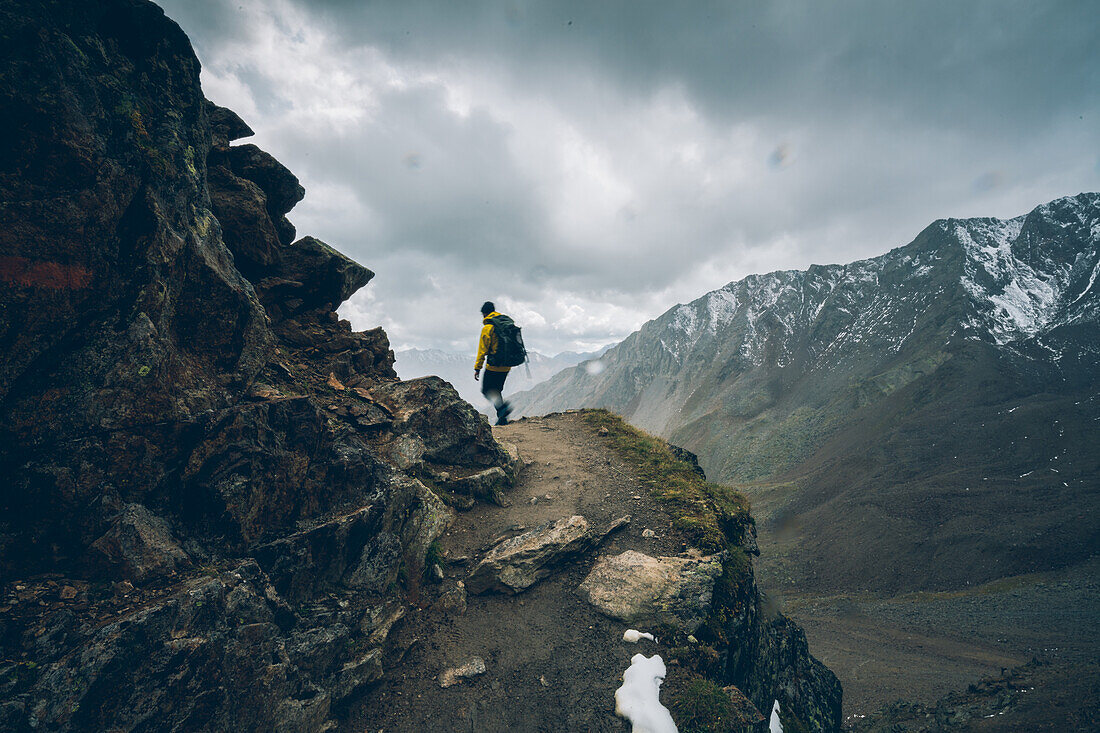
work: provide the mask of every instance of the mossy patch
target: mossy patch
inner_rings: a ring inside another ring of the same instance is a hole
[[[726,646],[732,641],[729,637],[739,626],[738,621],[748,619],[744,605],[747,599],[752,597],[751,591],[744,586],[754,582],[750,557],[740,546],[730,548],[723,563],[722,573],[715,582],[713,599],[710,613],[698,633],[701,638],[720,646]]]
[[[686,534],[699,549],[705,552],[716,552],[738,546],[749,515],[749,502],[743,495],[728,487],[708,482],[697,473],[692,465],[674,455],[667,442],[628,425],[618,416],[606,410],[583,410],[583,420],[597,432],[606,427],[604,438],[620,457],[632,465],[642,482],[649,486],[651,494],[671,511],[675,526]]]
[[[422,574],[427,578],[433,566],[438,564],[441,568],[444,564],[444,555],[440,544],[437,540],[430,543],[427,549],[423,563]]]
[[[198,178],[198,172],[195,163],[195,152],[192,146],[188,145],[185,150],[184,153],[185,166],[191,178]]]
[[[682,684],[672,684],[667,692],[668,706],[681,733],[712,733],[734,731],[735,713],[729,696],[718,683],[695,675]]]

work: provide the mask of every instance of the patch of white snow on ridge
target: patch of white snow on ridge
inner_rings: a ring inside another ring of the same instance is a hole
[[[773,704],[769,724],[769,733],[783,733],[783,728],[779,717],[780,709],[779,701],[776,699]]]
[[[985,326],[999,345],[1038,334],[1052,318],[1061,292],[1057,277],[1034,269],[1014,255],[1011,244],[1020,234],[1024,216],[1009,221],[973,220],[957,224],[954,232],[968,254],[962,284],[986,318]]]
[[[680,305],[674,314],[673,327],[685,335],[689,337],[693,336],[697,327],[697,315],[694,308],[689,305]]]
[[[679,733],[670,711],[659,702],[659,689],[666,675],[666,668],[662,658],[658,655],[648,658],[639,653],[631,657],[631,664],[623,674],[623,685],[615,691],[616,714],[631,721],[632,725],[632,733]]]
[[[627,629],[623,635],[623,642],[636,643],[643,638],[656,641],[652,633],[643,632],[633,629]]]
[[[732,321],[736,313],[737,305],[736,294],[728,289],[724,288],[710,292],[707,296],[707,310],[709,315],[708,330],[712,333],[716,333],[718,329]]]

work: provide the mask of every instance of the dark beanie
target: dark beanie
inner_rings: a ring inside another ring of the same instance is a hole
[[[492,312],[496,310],[494,305],[492,301],[487,301],[481,306],[481,311],[482,315],[487,315]]]

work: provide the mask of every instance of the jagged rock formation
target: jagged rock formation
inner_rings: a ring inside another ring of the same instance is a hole
[[[292,173],[255,145],[230,145],[251,132],[241,119],[202,97],[197,60],[183,31],[146,0],[62,1],[12,0],[1,5],[0,109],[7,124],[0,164],[0,499],[0,726],[6,730],[86,730],[99,729],[320,730],[341,700],[386,672],[388,631],[403,612],[429,545],[450,520],[452,510],[420,479],[442,484],[452,504],[469,506],[478,496],[440,480],[493,474],[476,486],[496,496],[514,477],[514,457],[493,440],[487,423],[438,378],[398,384],[386,335],[379,329],[356,334],[333,310],[373,274],[313,237],[298,239],[285,215],[305,193]]]
[[[611,532],[626,526],[631,521],[628,516],[620,518],[609,528],[601,532],[591,527],[583,516],[575,515],[546,523],[512,538],[497,543],[478,564],[464,583],[471,593],[481,593],[491,590],[508,593],[522,592],[549,575],[562,563],[581,556],[595,547]]]
[[[929,226],[911,243],[874,259],[748,277],[669,310],[604,355],[600,371],[578,366],[514,399],[518,412],[536,414],[576,407],[605,407],[697,453],[709,476],[720,482],[745,483],[765,529],[786,543],[803,570],[791,580],[800,588],[883,590],[953,587],[1080,562],[1095,551],[1100,531],[1096,486],[1100,478],[1100,401],[1095,394],[1100,368],[1100,194],[1087,193],[1050,202],[1016,219],[941,220]]]

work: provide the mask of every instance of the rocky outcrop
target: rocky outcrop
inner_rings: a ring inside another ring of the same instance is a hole
[[[730,728],[734,730],[741,730],[747,733],[768,733],[770,729],[769,721],[743,693],[735,686],[730,685],[722,689],[728,695],[731,706],[731,713]]]
[[[722,572],[722,559],[719,555],[695,559],[672,557],[651,557],[631,549],[619,555],[600,558],[577,590],[586,600],[606,615],[623,621],[628,624],[669,627],[685,634],[692,634],[703,624],[710,612],[716,580]]]
[[[516,593],[526,590],[539,581],[549,576],[564,563],[576,558],[596,547],[609,533],[628,525],[629,517],[620,518],[602,533],[591,527],[583,516],[576,515],[547,523],[509,539],[503,540],[494,546],[478,564],[464,583],[471,593],[478,594],[493,590],[501,592]]]
[[[340,701],[386,672],[389,631],[401,618],[431,543],[446,527],[453,512],[432,491],[431,473],[462,477],[495,470],[494,492],[501,496],[514,477],[514,460],[492,437],[487,422],[440,380],[397,383],[388,339],[381,329],[355,333],[334,308],[371,279],[371,271],[310,236],[298,239],[286,215],[305,193],[292,173],[256,146],[231,144],[252,132],[237,115],[204,99],[198,81],[199,65],[183,32],[147,0],[33,2],[13,0],[0,7],[6,52],[0,62],[0,100],[8,132],[0,164],[0,468],[6,479],[0,490],[0,729],[105,729],[322,730]]]
[[[738,550],[702,557],[650,557],[631,549],[619,555],[601,557],[576,591],[603,614],[630,624],[658,630],[665,644],[682,644],[673,648],[670,657],[694,672],[725,685],[735,712],[747,730],[760,725],[764,717],[759,714],[774,700],[781,700],[786,722],[796,730],[840,730],[842,691],[837,677],[810,654],[803,630],[782,614],[766,610],[767,602],[756,585],[749,560],[735,561]]]

